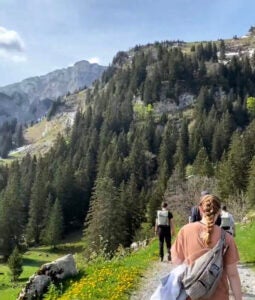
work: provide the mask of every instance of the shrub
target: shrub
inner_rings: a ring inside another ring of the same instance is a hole
[[[10,256],[8,260],[8,265],[11,271],[13,281],[17,281],[17,280],[21,274],[23,270],[22,263],[22,256],[19,251],[17,247],[15,247],[15,248]]]

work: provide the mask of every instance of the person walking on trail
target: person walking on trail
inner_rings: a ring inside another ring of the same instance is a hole
[[[235,236],[235,224],[233,216],[227,211],[227,207],[225,205],[222,207],[221,216],[221,228],[222,228],[228,232],[232,235]]]
[[[196,205],[191,208],[191,215],[189,219],[189,223],[194,222],[200,221],[202,218],[201,213],[200,215],[199,205]],[[219,215],[215,223],[216,225],[220,226],[221,224],[221,216]],[[205,190],[201,192],[201,196],[200,200],[203,196],[210,194],[207,190]]]
[[[175,231],[172,212],[168,211],[168,204],[164,201],[161,206],[161,210],[157,210],[157,216],[155,224],[155,234],[158,234],[159,242],[159,255],[162,262],[164,258],[164,241],[165,241],[167,249],[168,257],[168,261],[172,260],[171,259],[171,255],[170,251],[171,247],[171,237],[174,235]]]
[[[196,205],[192,207],[191,210],[191,215],[189,221],[190,222],[196,222],[201,220],[201,215],[199,210],[199,206],[197,205]],[[201,193],[201,197],[203,197],[205,195],[209,194],[209,192],[205,190],[206,191],[202,191]]]
[[[173,264],[178,265],[185,263],[189,265],[192,265],[196,259],[215,246],[217,242],[221,239],[222,230],[219,226],[215,225],[215,222],[220,213],[220,202],[219,198],[213,195],[206,195],[201,198],[199,207],[202,217],[201,221],[187,224],[181,228],[171,249],[172,259]],[[239,254],[234,239],[227,231],[225,237],[227,249],[223,257],[223,271],[221,279],[214,293],[206,300],[229,300],[229,292],[228,281],[232,290],[235,300],[240,300],[242,299],[240,279],[237,268],[237,263],[239,260]]]

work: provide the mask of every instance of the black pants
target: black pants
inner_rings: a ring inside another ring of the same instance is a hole
[[[170,227],[168,226],[160,226],[158,227],[159,245],[159,254],[162,261],[164,257],[164,241],[165,241],[167,249],[168,254],[168,258],[169,260],[171,259],[170,255],[171,243],[171,238]]]

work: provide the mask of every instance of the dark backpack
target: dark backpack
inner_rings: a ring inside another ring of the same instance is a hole
[[[201,298],[205,299],[210,297],[214,293],[221,278],[223,270],[223,256],[227,249],[225,241],[225,231],[221,229],[221,238],[214,247],[204,254],[197,259],[195,261],[193,265],[187,267],[183,275],[182,280],[183,287],[187,294],[192,300],[196,300]]]

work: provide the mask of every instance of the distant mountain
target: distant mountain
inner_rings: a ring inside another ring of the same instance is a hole
[[[89,86],[97,79],[101,76],[106,67],[95,64],[91,64],[88,62],[83,60],[74,64],[74,66],[54,71],[42,76],[32,77],[24,80],[20,82],[5,86],[0,88],[0,123],[15,117],[20,121],[27,121],[35,119],[44,114],[49,108],[54,100],[69,93],[72,93]]]

